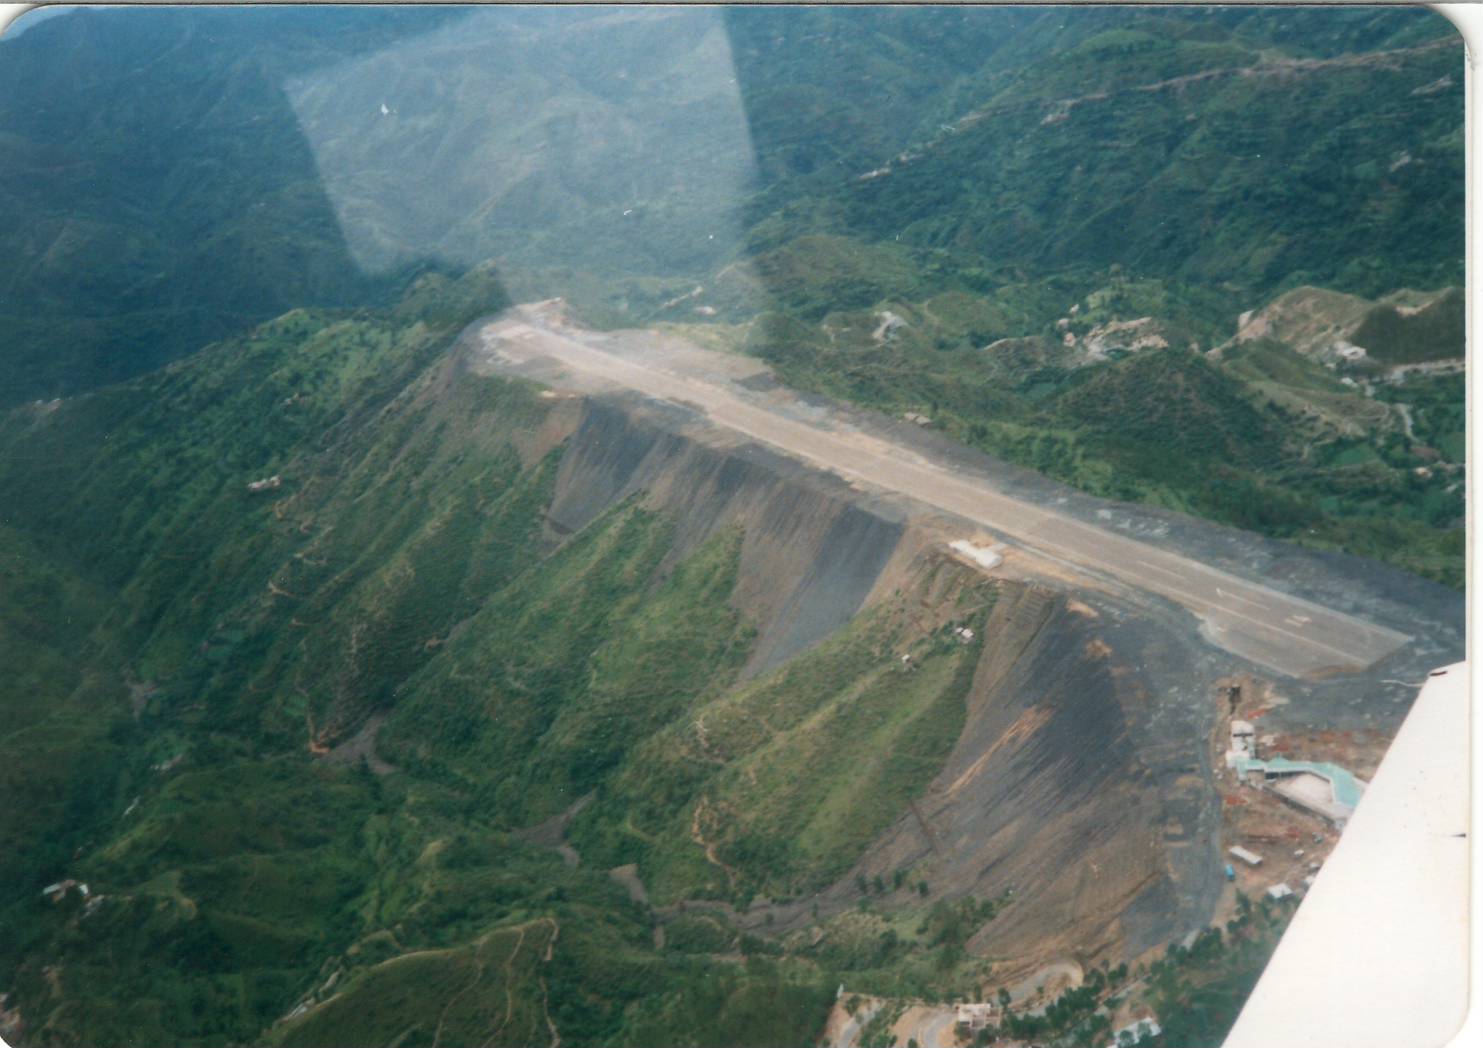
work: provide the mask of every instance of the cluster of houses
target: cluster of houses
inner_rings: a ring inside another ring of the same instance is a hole
[[[106,896],[92,893],[87,884],[70,878],[47,886],[41,892],[53,904],[60,903],[74,889],[85,902],[84,917],[89,917],[95,912]]]
[[[1134,1020],[1114,1032],[1114,1039],[1107,1048],[1129,1048],[1148,1038],[1158,1037],[1162,1029],[1153,1013],[1145,1007],[1141,1007],[1133,1012]],[[988,1027],[997,1025],[997,1006],[989,1001],[956,1004],[956,1024],[961,1034],[971,1036]]]
[[[960,1003],[956,1005],[956,1023],[960,1030],[974,1034],[996,1023],[995,1016],[996,1006],[988,1002],[977,1002],[973,1003]]]

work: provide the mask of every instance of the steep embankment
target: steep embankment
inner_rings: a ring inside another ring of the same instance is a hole
[[[725,527],[739,527],[743,533],[734,602],[760,630],[749,664],[750,672],[775,666],[841,627],[859,609],[891,557],[904,530],[902,520],[880,508],[862,508],[842,482],[805,471],[795,463],[759,448],[721,450],[677,434],[640,408],[589,401],[562,460],[549,516],[557,526],[573,532],[587,526],[605,507],[641,491],[647,503],[676,518],[676,553],[691,549]]]
[[[938,773],[870,846],[851,870],[815,900],[818,909],[795,907],[783,920],[789,928],[806,924],[810,914],[836,914],[863,896],[859,884],[891,884],[880,902],[889,908],[972,898],[1012,902],[1000,915],[965,927],[969,952],[1006,964],[1005,974],[1055,956],[1116,957],[1126,945],[1119,918],[1144,895],[1168,890],[1171,866],[1159,827],[1168,815],[1156,777],[1141,760],[1124,703],[1136,701],[1141,679],[1101,638],[1094,610],[1034,584],[1006,581],[996,584],[993,608],[982,622],[983,647],[972,668],[959,732]],[[1171,910],[1163,935],[1179,920]]]
[[[57,681],[90,730],[50,736],[92,769],[64,804],[18,814],[21,876],[0,902],[19,935],[0,956],[0,984],[43,1042],[262,1040],[268,1030],[292,1043],[334,1044],[350,1011],[357,1039],[391,1041],[408,1031],[355,1002],[392,993],[419,999],[418,1037],[505,1024],[585,1042],[658,1043],[702,1021],[726,1044],[811,1038],[839,981],[962,992],[986,979],[985,959],[1116,956],[1129,937],[1140,947],[1203,919],[1197,904],[1126,934],[1118,919],[1131,908],[1160,909],[1175,862],[1155,828],[1169,821],[1168,768],[1145,769],[1128,709],[1144,682],[1109,653],[1089,612],[1026,582],[989,578],[946,554],[940,522],[903,518],[838,479],[705,431],[688,413],[617,397],[580,398],[474,373],[452,343],[456,322],[423,304],[394,315],[293,314],[160,373],[60,404],[14,410],[0,424],[0,483],[16,548],[57,567],[90,613],[77,680]],[[865,896],[891,920],[926,932],[856,945],[847,930]],[[38,890],[67,876],[89,883],[93,896],[50,904]],[[561,853],[521,831],[570,812]],[[652,906],[607,876],[630,863]],[[470,986],[527,1002],[488,1013]],[[40,650],[28,668],[7,655],[6,666],[44,677],[56,656]],[[736,953],[770,953],[775,965],[735,970]],[[223,978],[251,988],[229,1003],[212,996]],[[150,962],[123,972],[110,960],[122,952]],[[718,1021],[708,1000],[718,985],[730,995]]]
[[[1090,609],[1034,585],[1008,593],[984,629],[994,643],[986,650],[970,697],[966,727],[947,763],[920,806],[921,818],[900,821],[887,849],[930,855],[943,891],[993,898],[1012,891],[1015,904],[970,942],[971,947],[999,957],[1044,956],[1058,947],[1083,958],[1120,947],[1118,921],[1139,895],[1165,882],[1169,871],[1157,827],[1164,817],[1162,797],[1141,757],[1122,705],[1135,697],[1139,677],[1101,638]]]

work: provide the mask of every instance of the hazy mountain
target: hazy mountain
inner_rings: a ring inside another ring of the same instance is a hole
[[[135,373],[295,305],[371,303],[425,262],[464,267],[498,257],[533,294],[558,289],[637,307],[812,232],[906,247],[930,289],[1119,264],[1140,274],[1266,291],[1309,281],[1369,294],[1460,280],[1461,81],[1447,24],[1420,10],[1297,13],[1091,11],[1074,18],[1036,9],[548,11],[510,8],[389,13],[314,7],[298,11],[76,12],[0,44],[0,126],[9,170],[0,230],[11,264],[0,305],[7,329],[7,400],[49,396]],[[719,303],[741,317],[800,289],[768,287],[765,274]],[[881,272],[877,291],[912,291]]]
[[[0,41],[0,135],[4,139],[0,239],[7,261],[0,287],[0,335],[6,347],[0,386],[4,402],[62,394],[139,373],[296,305],[365,302],[376,289],[353,265],[308,147],[283,90],[284,79],[445,22],[442,11],[373,13],[342,8],[277,11],[265,18],[244,10],[82,11],[45,21],[27,33]]]

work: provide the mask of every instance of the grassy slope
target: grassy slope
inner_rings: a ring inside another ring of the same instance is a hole
[[[662,582],[656,572],[670,547],[666,522],[630,503],[591,526],[536,571],[525,573],[491,599],[426,671],[411,681],[388,726],[387,752],[420,767],[447,770],[484,796],[513,826],[537,822],[559,811],[600,783],[642,738],[683,712],[701,691],[723,688],[744,659],[750,634],[727,604],[734,578],[738,536],[722,536],[693,554]]]
[[[7,842],[0,860],[0,882],[10,887],[1,914],[18,900],[38,893],[80,840],[76,829],[112,800],[109,773],[118,758],[118,747],[109,729],[127,708],[124,682],[96,672],[92,664],[108,648],[108,637],[97,628],[107,609],[106,593],[44,557],[24,534],[0,524],[0,646],[5,668],[4,728],[0,733],[0,788],[7,800],[0,815],[0,837]]]
[[[1379,307],[1369,313],[1354,335],[1354,341],[1368,350],[1371,357],[1387,364],[1402,364],[1422,362],[1431,359],[1456,359],[1465,356],[1464,336],[1466,299],[1462,290],[1457,287],[1419,311],[1403,314],[1394,307]]]
[[[1412,94],[1410,89],[1456,72],[1456,50],[1447,47],[1409,52],[1392,66],[1337,62],[1310,70],[1279,72],[1286,57],[1239,38],[1216,41],[1181,36],[1182,18],[1142,13],[1121,19],[1142,41],[1133,46],[1100,45],[1097,37],[1028,60],[1025,67],[990,80],[974,121],[921,147],[923,156],[867,183],[844,183],[818,203],[841,233],[970,256],[1043,274],[1120,265],[1134,272],[1213,287],[1232,281],[1258,296],[1308,281],[1368,293],[1458,281],[1461,255],[1457,85],[1432,94]],[[1213,70],[1227,72],[1165,90],[1143,88]],[[1230,75],[1263,62],[1274,72],[1250,76]],[[1056,99],[1088,98],[1066,110]],[[1413,160],[1390,171],[1402,152]]]
[[[945,631],[916,647],[914,670],[905,671],[894,652],[903,643],[900,630],[884,607],[860,619],[823,644],[763,678],[717,696],[641,743],[616,778],[575,821],[570,834],[578,848],[605,866],[636,862],[652,893],[662,903],[696,895],[746,900],[759,893],[780,899],[818,890],[840,877],[936,773],[962,726],[964,697],[978,646],[960,644]],[[963,619],[976,625],[993,593],[983,591]]]
[[[603,845],[579,870],[511,834],[595,788],[604,799],[582,825],[596,839],[621,839],[625,792],[654,772],[648,739],[682,734],[703,710],[746,767],[789,770],[788,795],[817,795],[811,819],[794,823],[762,778],[730,772],[708,787],[724,805],[755,808],[761,820],[728,832],[721,850],[754,887],[786,887],[751,841],[787,850],[787,883],[819,883],[847,868],[951,745],[972,650],[943,637],[929,643],[904,688],[886,670],[894,657],[858,632],[799,669],[733,688],[755,632],[729,605],[742,534],[728,530],[675,558],[670,522],[638,502],[624,502],[554,552],[541,524],[559,453],[534,454],[527,441],[550,406],[525,385],[449,375],[438,354],[462,314],[431,325],[432,304],[466,297],[464,287],[424,291],[401,315],[295,313],[167,370],[42,411],[18,408],[0,424],[7,529],[4,672],[25,685],[4,697],[17,729],[3,740],[37,802],[7,813],[15,869],[0,903],[13,934],[0,954],[0,979],[35,1031],[59,1043],[347,1044],[437,1033],[453,1044],[501,1022],[525,1039],[555,1023],[567,1043],[802,1043],[814,1037],[841,967],[729,935],[709,950],[656,951],[648,917],[604,873]],[[681,854],[667,891],[709,893],[709,871],[678,801],[650,834],[659,862]],[[383,756],[402,768],[390,776],[310,757],[311,743],[349,738],[368,717],[388,714]],[[741,753],[745,713],[760,706],[792,717],[790,733]],[[66,875],[87,881],[97,902],[42,900],[38,887]],[[853,761],[826,760],[819,742],[830,733],[851,739]],[[86,468],[64,469],[62,449],[91,448]],[[245,481],[276,472],[282,488],[250,494]],[[276,1026],[297,1004],[321,1001],[345,995]],[[125,684],[148,681],[133,712]],[[374,1001],[419,1001],[410,1013]]]

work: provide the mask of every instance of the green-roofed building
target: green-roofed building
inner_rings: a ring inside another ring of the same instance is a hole
[[[1363,795],[1366,784],[1346,769],[1330,762],[1293,761],[1279,756],[1264,760],[1239,756],[1235,761],[1236,774],[1243,782],[1268,788],[1296,806],[1319,815],[1341,827],[1353,813]]]

